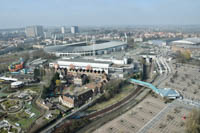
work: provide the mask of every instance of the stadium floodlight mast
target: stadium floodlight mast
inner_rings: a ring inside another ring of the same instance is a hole
[[[54,45],[56,45],[56,38],[57,38],[55,33],[54,40]]]
[[[93,38],[93,44],[92,42],[93,48],[93,56],[95,56],[95,46],[96,40],[94,35]]]
[[[86,35],[86,44],[88,41],[88,35]]]
[[[126,33],[124,33],[126,41],[125,39],[126,44],[128,42],[128,38]]]

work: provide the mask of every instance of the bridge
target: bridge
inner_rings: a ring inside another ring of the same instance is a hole
[[[166,97],[170,99],[174,99],[179,98],[181,97],[179,93],[175,90],[169,88],[159,89],[155,87],[155,86],[150,83],[134,79],[130,78],[132,79],[129,79],[129,82],[135,84],[149,88],[153,90],[154,92],[162,97]]]
[[[159,94],[160,92],[160,90],[153,85],[147,82],[142,81],[131,78],[130,80],[129,78],[129,82],[135,84],[139,85],[152,89],[155,93]]]

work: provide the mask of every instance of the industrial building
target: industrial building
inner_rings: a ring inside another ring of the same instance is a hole
[[[62,45],[51,46],[44,48],[45,51],[51,54],[56,54],[54,55],[62,57],[65,56],[76,56],[74,55],[83,56],[88,56],[97,55],[108,54],[112,52],[123,50],[125,50],[127,48],[127,44],[126,42],[118,41],[106,41],[102,43],[100,43],[89,45],[88,46],[86,42],[74,43],[70,44]]]

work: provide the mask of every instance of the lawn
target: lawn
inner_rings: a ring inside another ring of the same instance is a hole
[[[15,100],[8,100],[2,103],[6,108],[6,109],[10,109],[9,108],[16,105],[17,103],[17,101]]]
[[[98,103],[91,107],[86,110],[89,112],[96,110],[94,111],[99,110],[100,110],[107,107],[120,101],[130,94],[130,92],[131,92],[136,89],[134,87],[132,84],[128,84],[130,85],[127,85],[123,87],[121,92],[120,93],[115,95],[114,97],[107,101],[100,103]]]
[[[31,108],[30,111],[30,112],[35,113],[35,116],[33,118],[29,118],[29,115],[24,111],[21,112],[14,115],[10,115],[9,118],[10,122],[14,124],[17,123],[19,123],[22,128],[23,129],[27,129],[40,115],[40,111],[39,111],[33,106],[26,103],[25,106],[26,109]]]
[[[7,90],[6,89],[10,86],[7,84],[0,83],[0,89],[1,87],[0,92],[0,96],[8,96],[10,94],[8,93],[3,92]]]
[[[41,91],[42,87],[41,85],[33,85],[31,86],[27,86],[22,88],[22,90],[27,90],[28,89],[34,91],[38,93]]]
[[[15,128],[11,128],[11,131],[9,132],[16,133],[19,131]],[[1,130],[0,128],[0,133],[8,133],[8,131],[2,128]]]

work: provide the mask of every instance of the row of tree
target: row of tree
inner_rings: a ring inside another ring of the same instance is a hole
[[[54,94],[56,87],[57,84],[58,86],[58,81],[60,80],[59,73],[55,73],[55,74],[51,80],[50,85],[46,87],[45,85],[43,88],[42,96],[40,96],[44,99],[50,96],[54,96],[56,94]]]
[[[89,124],[90,120],[89,122],[89,119],[85,118],[77,120],[72,120],[69,122],[64,124],[60,127],[55,130],[54,132],[57,133],[75,133],[76,132],[81,128],[88,124]]]
[[[181,63],[185,63],[189,61],[191,59],[191,55],[189,51],[183,51],[185,52],[177,51],[176,53],[176,57],[177,61]]]
[[[195,110],[197,109],[193,110],[189,115],[187,119],[186,117],[186,133],[200,133],[200,110]]]
[[[112,80],[106,84],[103,89],[105,90],[105,92],[101,99],[99,100],[101,101],[108,100],[113,97],[117,94],[120,93],[123,87],[128,84],[128,81],[124,80]]]

